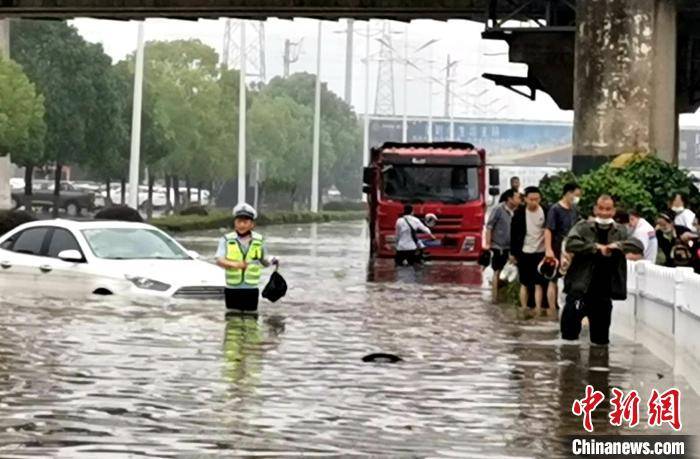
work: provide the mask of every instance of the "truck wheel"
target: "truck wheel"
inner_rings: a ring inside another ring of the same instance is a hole
[[[77,216],[80,214],[80,208],[77,204],[73,202],[68,202],[65,208],[67,214],[72,217]]]

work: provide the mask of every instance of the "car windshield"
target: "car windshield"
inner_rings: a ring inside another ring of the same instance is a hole
[[[383,172],[384,196],[388,198],[402,201],[415,202],[435,201],[449,203],[462,203],[479,199],[477,167],[460,166],[409,166],[389,165],[384,168]]]
[[[99,228],[83,230],[82,232],[95,256],[99,258],[110,259],[190,259],[189,255],[176,244],[174,240],[157,230],[144,228]]]

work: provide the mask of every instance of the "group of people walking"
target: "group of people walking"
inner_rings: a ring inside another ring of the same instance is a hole
[[[558,296],[558,279],[566,268],[566,258],[562,264],[562,244],[567,234],[578,220],[577,206],[581,195],[581,187],[574,183],[564,185],[560,200],[547,209],[542,203],[542,195],[540,189],[533,186],[524,188],[523,194],[519,192],[519,179],[515,176],[511,181],[511,187],[502,194],[500,204],[490,212],[486,225],[483,249],[491,252],[491,266],[494,272],[492,283],[493,300],[497,299],[500,273],[507,263],[517,266],[518,276],[520,284],[520,302],[522,307],[530,306],[539,309],[555,310]]]
[[[519,297],[521,307],[545,310],[553,316],[559,308],[559,279],[563,277],[565,300],[561,308],[560,330],[563,339],[572,340],[578,339],[584,317],[589,321],[591,341],[596,344],[607,345],[613,300],[620,300],[626,297],[626,260],[644,260],[668,266],[699,266],[700,251],[694,243],[699,233],[695,215],[687,206],[685,196],[675,194],[669,202],[669,210],[659,214],[654,228],[638,210],[619,209],[612,196],[605,194],[598,196],[590,216],[583,213],[578,205],[581,197],[581,187],[575,183],[568,183],[563,186],[559,200],[547,209],[542,203],[542,194],[537,187],[526,187],[521,194],[518,177],[511,178],[511,187],[502,194],[499,204],[491,211],[486,225],[483,249],[492,255],[482,257],[482,265],[489,261],[494,273],[492,284],[493,298],[496,302],[501,270],[517,268],[520,286]]]

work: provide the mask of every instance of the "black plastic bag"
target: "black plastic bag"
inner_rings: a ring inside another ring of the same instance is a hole
[[[287,284],[284,278],[275,270],[271,275],[269,280],[267,284],[264,288],[262,292],[262,297],[267,299],[272,302],[275,302],[281,298],[286,294],[287,288]]]
[[[478,259],[478,264],[484,268],[488,267],[491,263],[491,253],[489,250],[485,250],[483,251],[482,251]]]

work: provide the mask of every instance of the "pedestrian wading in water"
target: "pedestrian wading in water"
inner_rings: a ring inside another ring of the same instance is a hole
[[[604,345],[609,344],[609,329],[611,321],[612,300],[625,300],[627,293],[625,252],[644,252],[641,243],[630,238],[627,226],[616,223],[613,218],[615,214],[615,204],[613,198],[608,195],[601,195],[597,200],[594,210],[594,219],[582,221],[573,226],[565,241],[565,251],[574,255],[565,277],[565,290],[567,298],[561,317],[561,337],[566,340],[576,340],[580,335],[582,318],[587,317],[590,325],[590,339],[593,344]]]
[[[233,211],[234,223],[234,231],[225,235],[220,239],[216,253],[217,265],[225,269],[226,285],[225,294],[226,308],[233,311],[250,312],[257,311],[259,296],[259,285],[263,267],[273,264],[278,266],[278,260],[274,258],[269,258],[262,235],[253,231],[257,214],[256,210],[248,204],[242,203],[236,206]]]

